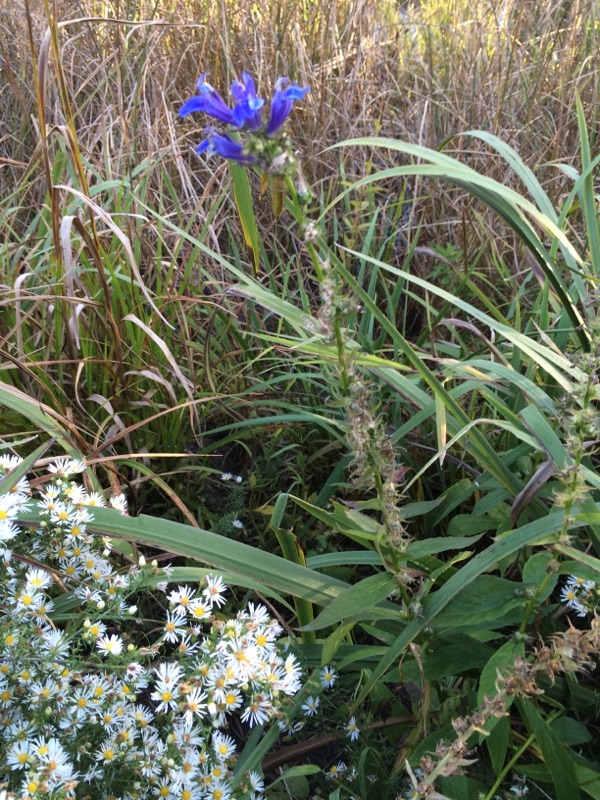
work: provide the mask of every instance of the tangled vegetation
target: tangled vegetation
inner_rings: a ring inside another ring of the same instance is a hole
[[[4,540],[0,630],[0,793],[6,798],[95,799],[102,741],[117,749],[124,765],[102,798],[412,798],[600,798],[597,680],[600,539],[598,442],[600,228],[598,224],[598,8],[591,2],[340,1],[154,0],[0,0],[0,466],[0,539]],[[113,686],[131,658],[144,672],[128,726],[89,729],[79,752],[58,738],[62,720],[92,720],[61,696],[86,700],[94,681]],[[252,660],[269,651],[271,671],[232,685],[232,717],[195,660],[177,672],[175,693],[165,684],[184,642],[220,660],[230,619]],[[179,735],[196,720],[190,704],[207,705],[203,743],[216,716],[225,748],[192,774],[226,769],[203,784],[183,778]],[[18,615],[27,620],[59,685],[47,710],[30,701],[25,633],[11,655]],[[208,629],[194,628],[180,608],[182,596],[199,600],[222,578],[231,589],[227,606],[207,609]],[[89,615],[85,588],[95,570],[136,601]],[[62,522],[26,499],[66,489],[76,498]],[[62,524],[85,526],[89,571],[57,533]],[[76,465],[84,485],[48,483],[47,465]],[[252,638],[268,624],[288,638],[276,653]],[[157,712],[165,740],[127,733]],[[151,739],[161,765],[140,772]],[[68,648],[79,660],[67,676],[57,673]],[[76,517],[93,497],[90,519]]]

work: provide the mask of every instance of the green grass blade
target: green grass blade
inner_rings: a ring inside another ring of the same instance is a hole
[[[32,453],[28,456],[16,467],[9,472],[0,482],[0,495],[9,493],[22,477],[23,477],[32,469],[39,458],[55,443],[51,440],[40,446]]]
[[[93,521],[89,523],[89,530],[108,536],[136,541],[178,555],[194,559],[220,570],[262,583],[279,593],[305,599],[321,605],[328,605],[348,584],[290,562],[276,555],[261,551],[248,545],[202,529],[198,529],[168,520],[142,515],[135,517],[124,516],[110,509],[94,508]],[[31,513],[21,516],[20,521],[40,521],[39,516]]]
[[[245,168],[230,162],[229,167],[232,179],[233,195],[242,227],[246,244],[252,252],[255,272],[259,273],[260,259],[260,238],[255,216],[248,174]]]
[[[594,190],[594,181],[593,174],[590,168],[591,158],[589,141],[583,108],[580,98],[576,95],[577,116],[580,141],[580,148],[582,167],[582,174],[585,174],[580,194],[586,229],[588,244],[593,272],[596,277],[600,276],[600,231],[597,212],[597,203]]]

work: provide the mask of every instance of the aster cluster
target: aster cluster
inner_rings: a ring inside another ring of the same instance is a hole
[[[600,592],[596,582],[573,576],[569,576],[566,583],[561,592],[561,601],[565,603],[570,608],[576,611],[578,617],[584,617],[598,609],[600,598]]]
[[[202,112],[235,130],[235,136],[228,132],[220,133],[211,126],[207,127],[205,139],[196,147],[196,153],[216,154],[244,165],[254,165],[268,169],[275,174],[285,174],[295,171],[296,163],[287,140],[279,135],[282,127],[291,112],[295,101],[303,98],[310,89],[291,82],[287,77],[281,77],[277,80],[268,115],[264,118],[265,100],[257,95],[254,81],[248,72],[243,72],[241,80],[232,82],[231,93],[235,103],[231,109],[214,87],[206,81],[206,73],[202,74],[197,83],[197,94],[184,103],[179,112],[180,116],[184,117],[196,112]],[[245,141],[239,141],[238,132],[245,133]]]
[[[256,772],[232,780],[238,742],[227,731],[234,715],[248,728],[275,720],[282,723],[291,697],[300,689],[300,669],[296,658],[281,647],[282,628],[262,606],[250,604],[230,619],[223,612],[227,588],[219,576],[208,576],[202,585],[169,587],[169,570],[154,602],[149,602],[150,582],[157,570],[134,567],[126,575],[116,569],[118,554],[107,539],[91,534],[92,506],[105,505],[102,496],[88,492],[72,479],[86,467],[82,463],[63,458],[48,467],[52,477],[35,501],[26,478],[0,499],[0,606],[3,612],[0,627],[0,782],[3,800],[76,800],[91,797],[101,800],[258,800],[265,784]],[[146,608],[166,607],[162,621],[141,619],[134,599]],[[33,507],[44,520],[41,525],[21,524],[18,514]],[[1,457],[0,480],[20,464],[20,458]],[[125,499],[117,496],[109,504],[125,514]]]

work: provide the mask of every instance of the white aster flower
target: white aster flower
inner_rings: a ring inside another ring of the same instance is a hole
[[[208,618],[210,616],[212,609],[212,601],[205,597],[204,599],[198,598],[191,601],[189,605],[189,614],[196,621]]]
[[[330,688],[334,685],[337,680],[338,676],[334,669],[328,666],[322,668],[320,673],[321,677],[321,684],[323,688]]]
[[[84,496],[81,501],[84,506],[89,507],[105,507],[106,505],[104,498],[98,493],[93,492]]]
[[[273,711],[271,699],[267,695],[261,694],[257,694],[252,698],[252,702],[246,707],[241,717],[241,722],[247,722],[252,727],[258,724],[263,724],[268,722]]]
[[[181,615],[186,615],[190,609],[190,605],[195,598],[195,594],[194,590],[186,586],[178,586],[177,590],[171,591],[171,592],[168,598],[171,604],[175,605],[175,613]]]
[[[14,455],[2,455],[0,458],[0,470],[5,474],[10,472],[22,463],[23,459],[21,457]]]
[[[320,699],[317,695],[317,697],[308,696],[304,704],[302,704],[301,709],[305,714],[307,716],[312,716],[318,714],[318,708],[320,704]]]
[[[109,636],[103,636],[98,639],[96,643],[97,648],[103,655],[120,655],[123,651],[123,640],[118,635],[113,635]]]
[[[7,522],[16,518],[18,514],[21,505],[20,498],[14,495],[9,494],[0,495],[0,522]]]
[[[180,665],[170,662],[163,662],[156,668],[154,670],[158,677],[158,682],[170,686],[176,686],[179,682],[185,672]]]
[[[6,766],[13,770],[19,770],[27,768],[33,756],[31,745],[29,741],[19,741],[11,746],[6,756]]]
[[[206,705],[203,701],[207,699],[207,695],[196,686],[192,691],[187,694],[182,708],[184,712],[184,718],[186,723],[191,727],[193,724],[195,717],[201,717],[206,709]]]
[[[158,701],[158,704],[156,708],[157,713],[164,711],[165,713],[171,710],[177,710],[179,702],[179,687],[176,685],[169,685],[159,681],[156,685],[156,689],[151,695],[151,699]]]
[[[185,632],[186,620],[180,615],[174,614],[176,613],[167,612],[167,619],[163,628],[164,632],[164,641],[172,643],[176,643],[185,636]]]
[[[34,589],[44,589],[51,585],[53,578],[47,571],[42,569],[32,568],[26,573],[26,578],[28,585]]]
[[[204,590],[204,594],[210,601],[210,603],[220,607],[225,604],[226,600],[222,595],[226,592],[227,588],[221,576],[216,576],[208,575],[206,578],[206,587]]]
[[[0,541],[7,541],[12,539],[19,534],[19,529],[12,521],[6,520],[0,520]]]
[[[113,509],[118,511],[123,514],[127,514],[127,502],[126,498],[124,494],[120,494],[114,496],[110,498],[109,503]]]
[[[65,457],[63,458],[58,458],[47,467],[49,473],[62,477],[66,477],[70,475],[77,474],[84,472],[86,468],[86,466],[83,461]]]
[[[235,753],[236,748],[234,739],[220,732],[214,732],[212,739],[212,745],[215,755],[220,762],[223,762]]]
[[[342,775],[346,771],[347,767],[344,762],[341,761],[336,764],[331,765],[329,769],[326,774],[326,778],[330,779],[338,777]]]
[[[349,721],[345,728],[348,738],[352,741],[356,741],[359,737],[360,731],[356,724],[355,716],[352,716]]]

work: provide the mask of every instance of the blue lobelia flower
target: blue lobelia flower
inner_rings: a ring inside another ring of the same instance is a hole
[[[238,127],[243,127],[253,131],[257,131],[262,127],[261,110],[265,101],[257,96],[254,81],[248,72],[242,72],[242,81],[234,81],[231,87],[231,93],[234,99],[237,101],[232,113]]]
[[[243,144],[232,139],[227,135],[220,134],[207,127],[207,136],[195,149],[198,154],[206,153],[209,156],[216,153],[225,158],[246,164],[254,162],[256,158],[245,153]]]
[[[237,124],[233,111],[229,108],[223,99],[219,94],[210,84],[205,81],[206,73],[203,73],[200,77],[197,83],[198,94],[185,102],[178,114],[183,117],[195,112],[201,111],[214,118],[228,125],[236,126]]]
[[[292,109],[294,102],[303,98],[310,89],[310,87],[301,87],[297,84],[293,83],[288,86],[290,78],[282,77],[277,80],[275,88],[275,92],[271,101],[270,117],[264,131],[267,136],[272,137],[277,133],[288,117]]]
[[[236,104],[231,109],[219,94],[206,80],[206,73],[200,76],[197,85],[198,94],[183,104],[179,112],[182,117],[200,111],[229,126],[249,132],[245,145],[225,134],[218,133],[209,127],[206,138],[196,149],[197,153],[216,154],[246,164],[254,163],[267,169],[277,164],[282,168],[281,160],[287,153],[286,170],[294,162],[287,140],[275,138],[291,111],[295,101],[303,98],[310,89],[290,82],[288,77],[282,77],[277,80],[266,125],[263,116],[264,100],[257,96],[255,84],[251,75],[244,71],[240,80],[233,81],[230,92]]]

